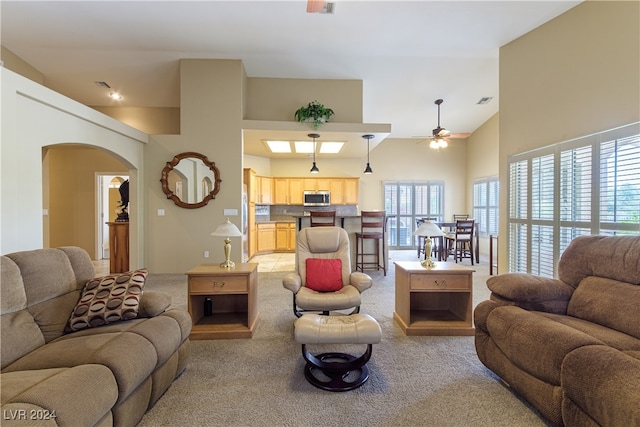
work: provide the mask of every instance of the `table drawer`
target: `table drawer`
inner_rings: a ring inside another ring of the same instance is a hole
[[[414,274],[411,277],[411,281],[410,286],[412,290],[431,290],[462,289],[467,290],[471,289],[471,279],[469,275],[462,275],[458,274],[444,275]]]
[[[247,276],[198,276],[189,278],[189,292],[207,294],[219,292],[221,293],[238,292],[248,292],[247,280]]]

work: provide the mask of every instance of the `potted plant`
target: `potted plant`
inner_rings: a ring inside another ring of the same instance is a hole
[[[313,122],[313,129],[317,129],[322,124],[329,121],[329,120],[334,114],[334,110],[327,108],[316,100],[315,100],[300,108],[295,113],[295,119],[299,122]]]

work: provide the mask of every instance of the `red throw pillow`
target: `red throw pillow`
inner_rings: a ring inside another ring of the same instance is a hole
[[[342,264],[340,259],[330,259],[308,258],[306,261],[306,286],[313,290],[321,292],[328,292],[340,290],[343,286],[342,281]]]

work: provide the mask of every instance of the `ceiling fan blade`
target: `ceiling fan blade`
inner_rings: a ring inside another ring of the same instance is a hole
[[[448,135],[447,134],[447,138],[452,139],[463,139],[467,138],[472,134],[468,133],[452,133]]]
[[[321,12],[324,8],[325,6],[326,0],[308,0],[307,3],[307,10],[306,8],[307,13],[317,13]]]

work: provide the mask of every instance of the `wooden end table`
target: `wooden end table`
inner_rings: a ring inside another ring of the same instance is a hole
[[[224,268],[216,264],[202,264],[188,271],[188,310],[191,316],[193,324],[190,339],[251,338],[258,318],[257,305],[257,263],[236,263],[234,268]],[[211,301],[211,315],[205,315],[205,301],[208,297]]]
[[[450,262],[437,262],[434,268],[426,269],[417,261],[399,261],[395,263],[395,306],[394,319],[407,335],[447,335],[466,336],[475,334],[472,320],[473,288],[473,268]]]

